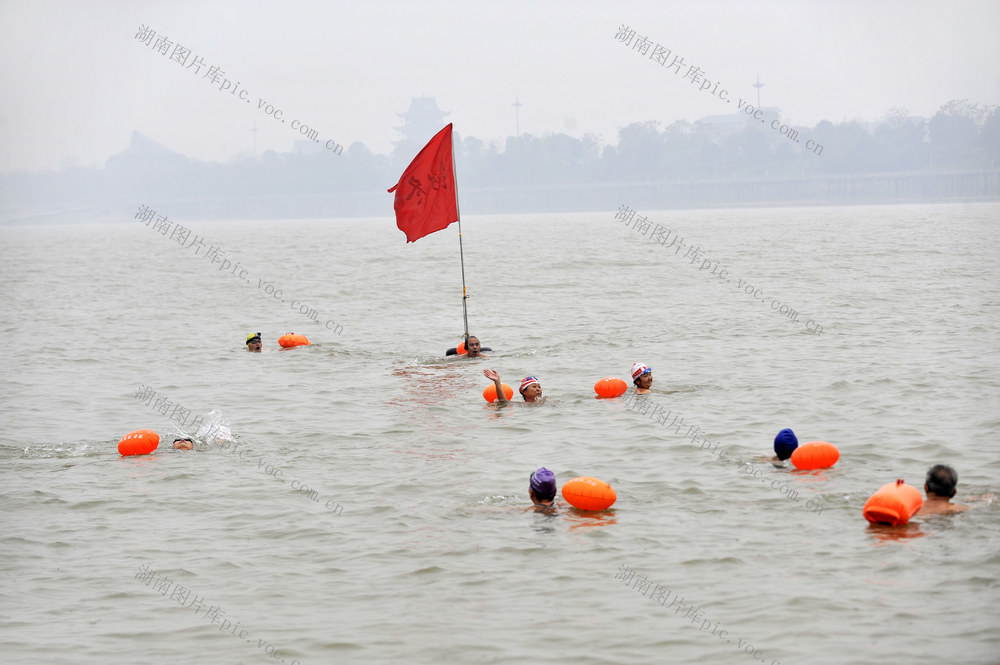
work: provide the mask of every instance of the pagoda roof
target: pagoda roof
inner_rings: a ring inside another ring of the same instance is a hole
[[[403,118],[408,119],[414,116],[420,116],[426,118],[436,118],[443,117],[450,114],[450,112],[443,111],[438,106],[434,97],[412,97],[410,107],[405,113],[396,113]]]

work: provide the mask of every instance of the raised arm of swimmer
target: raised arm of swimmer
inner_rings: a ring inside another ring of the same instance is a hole
[[[497,399],[498,402],[508,402],[506,395],[502,387],[499,375],[495,370],[489,369],[484,369],[483,372],[485,377],[493,381],[496,387]]]

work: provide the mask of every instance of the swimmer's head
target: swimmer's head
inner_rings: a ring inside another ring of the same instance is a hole
[[[634,385],[638,388],[647,389],[652,385],[652,369],[644,364],[637,362],[632,365],[631,376],[632,376]]]
[[[952,498],[956,494],[957,474],[954,469],[949,466],[939,464],[931,467],[927,473],[925,483],[925,490],[928,494],[932,494],[946,498]]]
[[[798,440],[791,428],[787,428],[780,431],[774,440],[774,450],[779,460],[787,460],[798,446]]]
[[[550,501],[554,500],[557,490],[555,474],[543,466],[531,474],[529,481],[529,489],[533,499],[539,501]]]
[[[175,439],[173,442],[173,448],[181,450],[193,450],[193,440],[190,438],[183,438],[181,439]]]
[[[532,402],[540,398],[542,394],[542,390],[539,382],[536,377],[528,376],[522,379],[519,390],[520,393],[526,402]]]
[[[247,336],[246,342],[247,350],[251,352],[261,352],[261,332],[256,333]]]
[[[474,336],[469,336],[465,346],[468,357],[474,357],[479,355],[481,351],[481,344],[479,339]]]

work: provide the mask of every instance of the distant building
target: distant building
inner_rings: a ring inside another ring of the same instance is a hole
[[[171,172],[186,165],[189,161],[185,156],[162,145],[137,131],[133,131],[129,146],[121,152],[107,158],[106,170],[111,173],[116,173],[126,175]]]
[[[319,154],[326,151],[323,144],[310,140],[295,140],[291,152],[293,155],[305,156]]]
[[[434,97],[413,97],[411,101],[411,106],[406,112],[397,114],[403,119],[403,124],[395,128],[403,137],[399,140],[393,142],[395,147],[393,155],[397,160],[410,161],[428,141],[447,124],[444,118],[451,113],[440,110]]]
[[[762,107],[762,118],[767,119],[765,123],[761,123],[759,118],[755,120],[752,114],[741,111],[730,114],[707,116],[696,121],[695,125],[702,129],[716,141],[720,141],[730,136],[741,132],[748,127],[762,127],[770,129],[768,122],[775,119],[781,120],[780,109],[775,107]]]
[[[913,129],[922,129],[925,142],[929,141],[929,124],[927,119],[919,116],[908,115],[904,116],[901,115],[890,118],[885,118],[875,121],[858,121],[858,124],[871,135],[874,135],[876,131],[880,126],[887,125],[897,128],[907,127]]]

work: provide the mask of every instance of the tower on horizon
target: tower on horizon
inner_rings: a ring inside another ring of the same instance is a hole
[[[764,84],[759,81],[759,75],[757,75],[757,79],[755,84],[751,84],[753,88],[754,86],[757,90],[757,108],[759,109],[761,108],[760,99],[760,88],[764,87]]]
[[[410,107],[406,112],[397,114],[403,119],[403,124],[395,128],[401,135],[401,139],[393,142],[395,147],[393,154],[394,158],[409,162],[430,139],[446,125],[445,117],[451,113],[440,110],[434,97],[413,97]]]

